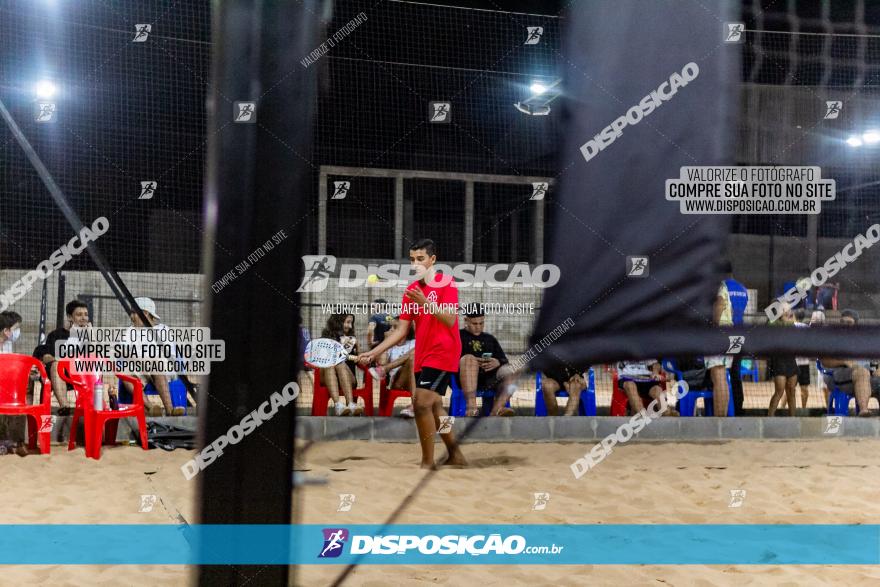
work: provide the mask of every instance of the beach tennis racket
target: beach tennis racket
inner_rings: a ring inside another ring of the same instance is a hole
[[[358,356],[350,354],[344,345],[337,341],[331,339],[322,338],[312,340],[307,344],[304,356],[304,361],[312,366],[320,368],[329,368],[348,360],[356,360]]]

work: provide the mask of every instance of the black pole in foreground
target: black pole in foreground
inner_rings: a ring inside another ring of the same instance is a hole
[[[206,314],[213,338],[225,341],[226,360],[213,363],[208,385],[201,388],[199,416],[200,446],[210,444],[295,378],[300,365],[297,288],[301,279],[302,218],[309,210],[306,200],[311,175],[310,158],[315,72],[302,66],[300,60],[314,49],[319,10],[316,2],[266,2],[259,0],[213,1],[212,68],[208,106],[208,164],[205,193],[205,238],[203,242],[203,271],[206,276]],[[199,524],[291,524],[294,421],[294,404],[290,403],[236,444],[223,448],[223,454],[198,474],[200,509]],[[200,566],[197,581],[202,586],[263,585],[288,585],[288,565],[223,566]],[[275,235],[281,240],[241,273],[234,268]],[[239,102],[256,102],[256,122],[236,122]],[[230,271],[236,276],[222,287],[210,287]]]

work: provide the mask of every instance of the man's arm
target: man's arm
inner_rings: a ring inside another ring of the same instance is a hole
[[[713,307],[713,318],[714,324],[719,325],[721,317],[724,307],[724,299],[722,296],[718,295],[715,300]]]

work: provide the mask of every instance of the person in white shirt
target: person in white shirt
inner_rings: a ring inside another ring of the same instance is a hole
[[[408,390],[412,393],[415,389],[415,381],[413,369],[413,363],[415,344],[414,330],[409,328],[406,339],[389,349],[375,367],[370,368],[370,372],[375,379],[380,380],[386,376],[388,377],[388,384],[390,389],[397,389]],[[411,405],[401,410],[400,417],[415,418],[414,410]],[[396,316],[388,321],[392,331],[397,328],[398,320]]]
[[[149,411],[150,415],[157,416],[162,415],[163,406],[166,415],[180,416],[185,414],[185,408],[173,406],[168,382],[176,378],[176,373],[170,372],[168,373],[142,373],[136,375],[145,386],[149,383],[153,384],[162,402],[162,407],[156,405],[150,406]],[[167,326],[161,323],[161,319],[157,314],[156,304],[151,298],[139,297],[134,300],[144,313],[152,328],[160,330],[167,329]],[[136,327],[145,327],[136,311],[132,312],[130,318],[132,325]],[[127,382],[123,382],[130,394],[133,386]],[[176,356],[176,348],[172,343],[172,356]]]

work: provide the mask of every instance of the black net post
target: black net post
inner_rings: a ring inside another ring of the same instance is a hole
[[[297,287],[301,278],[301,232],[308,207],[304,200],[310,175],[311,108],[314,102],[314,71],[304,68],[299,62],[314,46],[319,11],[316,3],[264,2],[257,0],[214,2],[213,38],[214,44],[208,128],[208,165],[205,196],[205,237],[203,243],[203,272],[206,277],[206,316],[214,339],[225,340],[226,360],[213,365],[209,383],[200,400],[200,433],[202,446],[227,433],[231,427],[290,382],[295,382],[300,362]],[[230,447],[200,475],[200,524],[287,524],[291,523],[294,420],[294,406],[291,402],[236,445]],[[199,585],[288,585],[288,566],[229,566],[201,566]],[[285,236],[281,242],[220,291],[213,285],[281,230]],[[240,112],[235,102],[255,102],[256,122],[235,122]]]

